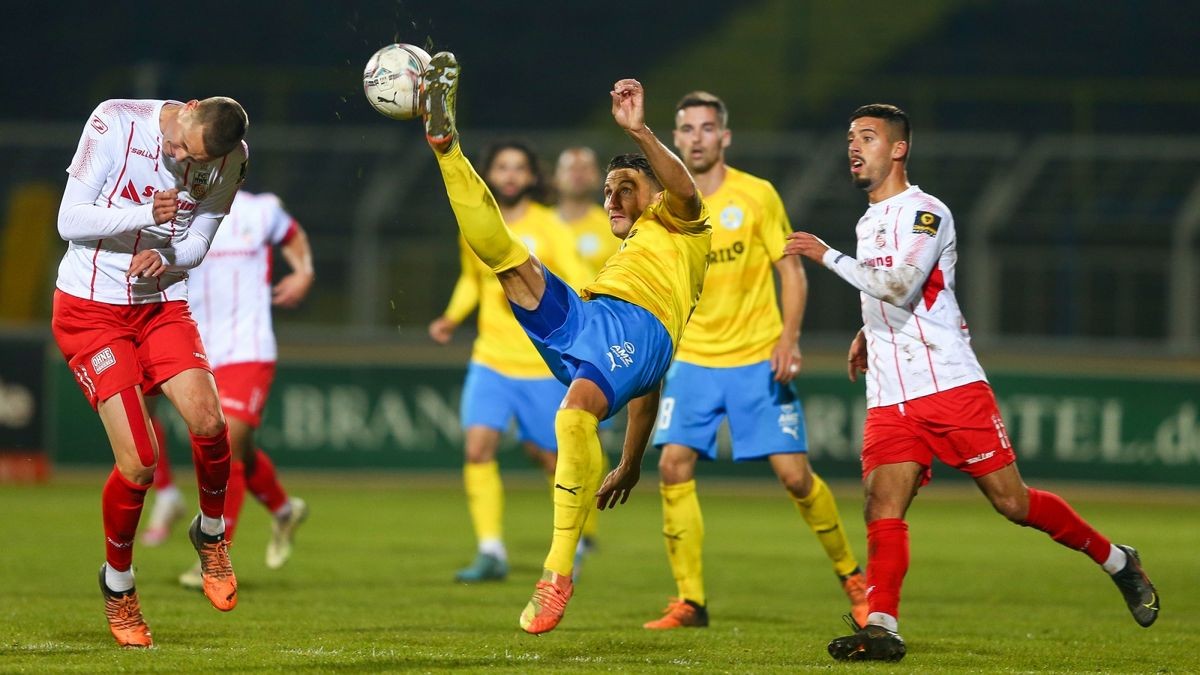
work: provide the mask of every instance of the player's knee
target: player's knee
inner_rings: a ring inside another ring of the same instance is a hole
[[[1016,523],[1023,523],[1028,515],[1028,509],[1027,500],[1015,495],[1011,496],[1006,495],[1004,496],[995,496],[991,498],[991,502],[995,510],[1000,514],[1009,520]]]
[[[664,449],[660,457],[659,464],[660,481],[665,484],[670,485],[683,483],[693,479],[694,475],[694,462],[688,460]]]
[[[811,472],[806,471],[785,474],[778,477],[786,490],[794,497],[800,499],[808,497],[812,493],[813,482]]]
[[[202,437],[214,437],[226,431],[226,421],[219,407],[214,407],[198,411],[188,423],[190,434]]]
[[[148,485],[152,483],[155,469],[155,463],[153,462],[148,466],[143,465],[140,460],[135,460],[131,461],[118,461],[116,466],[119,473],[127,480],[138,485]]]

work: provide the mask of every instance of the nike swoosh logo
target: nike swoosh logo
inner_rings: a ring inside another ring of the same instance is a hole
[[[573,495],[577,495],[576,491],[582,487],[582,485],[578,485],[574,487],[569,488],[557,483],[555,485],[555,489],[560,489]]]

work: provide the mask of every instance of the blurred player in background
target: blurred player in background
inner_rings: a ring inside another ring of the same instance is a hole
[[[624,239],[622,247],[579,295],[549,270],[507,226],[493,196],[462,153],[453,117],[460,70],[454,55],[444,51],[434,56],[422,84],[427,94],[426,136],[436,156],[462,236],[480,259],[497,276],[514,313],[556,377],[569,388],[555,416],[555,436],[558,444],[552,542],[541,579],[519,622],[524,631],[538,635],[556,627],[573,592],[573,557],[593,500],[603,509],[625,501],[640,476],[640,466],[658,406],[659,388],[678,339],[700,294],[711,234],[705,205],[684,165],[644,125],[644,94],[636,80],[620,80],[611,92],[613,117],[646,155],[621,155],[610,162],[604,192],[613,233]],[[627,433],[620,463],[595,490],[602,468],[598,423],[629,404]]]
[[[462,393],[461,419],[465,435],[464,485],[478,548],[474,562],[454,575],[457,581],[469,583],[505,579],[509,561],[503,538],[503,488],[496,456],[503,433],[515,418],[518,437],[530,458],[552,478],[555,468],[557,447],[553,423],[555,413],[566,392],[566,387],[554,377],[515,318],[499,281],[460,237],[460,275],[445,312],[428,326],[431,338],[446,345],[461,322],[478,306],[478,332]],[[532,148],[520,141],[504,141],[490,146],[485,152],[483,176],[505,222],[520,240],[575,288],[591,277],[576,253],[571,233],[561,225],[553,210],[542,203],[547,193],[538,160]]]
[[[1063,545],[1083,552],[1112,576],[1137,624],[1148,627],[1157,619],[1160,602],[1134,548],[1113,544],[1055,494],[1027,487],[1019,474],[1014,453],[991,388],[970,344],[968,330],[954,293],[957,257],[955,221],[948,207],[907,180],[906,166],[911,138],[908,116],[896,106],[877,104],[860,107],[851,116],[847,141],[852,182],[867,193],[870,205],[857,225],[857,251],[853,257],[833,249],[810,233],[792,233],[786,250],[823,264],[860,291],[864,325],[851,344],[848,360],[850,381],[866,371],[867,412],[862,457],[868,544],[868,623],[854,626],[854,634],[833,640],[827,648],[836,660],[900,660],[907,649],[897,630],[901,586],[909,564],[909,538],[905,514],[918,489],[930,479],[933,457],[971,476],[997,512],[1017,524],[1041,530]]]
[[[277,348],[271,317],[271,305],[293,309],[305,298],[314,280],[312,250],[305,231],[274,195],[239,191],[227,219],[215,238],[205,262],[189,274],[189,305],[198,325],[217,384],[221,407],[228,421],[232,461],[225,501],[226,539],[232,545],[246,489],[272,514],[273,531],[266,550],[266,564],[269,569],[280,569],[291,556],[296,528],[308,517],[308,507],[303,499],[287,496],[270,457],[256,445],[254,437],[275,375]],[[271,285],[272,247],[278,247],[291,272]],[[180,497],[178,489],[157,492],[153,515],[178,509],[162,505]],[[201,570],[196,566],[180,575],[180,584],[190,588],[201,587]],[[168,462],[160,458],[163,471],[156,472],[156,491],[159,474],[169,474]]]
[[[200,513],[192,522],[189,535],[202,563],[204,591],[215,608],[228,612],[237,604],[237,583],[228,555],[223,514],[230,459],[228,432],[205,351],[187,304],[186,271],[202,262],[246,172],[248,150],[243,140],[248,123],[246,113],[235,100],[217,96],[200,101],[108,100],[98,105],[87,122],[71,165],[58,216],[58,232],[69,244],[59,268],[53,307],[52,329],[56,341],[90,404],[98,411],[117,463],[101,493],[107,557],[99,578],[111,632],[122,647],[148,647],[154,644],[135,590],[131,556],[137,527],[158,454],[143,396],[161,391],[176,406],[189,430],[199,487]]]
[[[825,550],[859,621],[865,623],[867,612],[864,577],[851,550],[832,492],[809,465],[803,408],[790,383],[802,368],[798,341],[807,298],[807,281],[800,259],[783,253],[791,226],[779,196],[771,184],[725,164],[725,151],[732,139],[724,101],[708,92],[687,93],[676,106],[674,142],[716,220],[703,293],[682,337],[664,387],[654,444],[662,450],[659,464],[665,544],[678,591],[661,618],[643,625],[650,630],[707,626],[708,616],[702,570],[703,520],[694,480],[697,458],[716,459],[718,426],[728,417],[734,461],[767,460]],[[777,304],[772,268],[779,279],[780,297]]]
[[[594,278],[609,257],[618,250],[621,240],[612,234],[607,212],[595,200],[601,188],[602,181],[595,153],[592,149],[582,146],[564,148],[558,157],[554,180],[559,199],[557,206],[557,212],[561,220],[570,227],[575,236],[578,252],[590,269],[589,279]]]

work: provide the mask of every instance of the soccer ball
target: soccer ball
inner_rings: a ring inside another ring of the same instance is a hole
[[[421,89],[422,74],[429,67],[430,55],[422,49],[410,44],[399,43],[386,46],[377,51],[367,62],[363,75],[364,92],[371,106],[386,117],[403,120],[419,117],[423,112]]]

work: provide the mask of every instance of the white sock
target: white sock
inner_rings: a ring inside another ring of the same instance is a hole
[[[1106,560],[1102,565],[1103,568],[1108,574],[1113,575],[1125,568],[1127,561],[1127,555],[1124,550],[1120,549],[1115,545],[1111,545],[1109,554]]]
[[[156,500],[161,500],[165,502],[177,502],[182,499],[182,495],[178,487],[173,482],[165,487],[161,488],[156,488]]]
[[[223,517],[212,518],[201,513],[200,529],[202,533],[211,537],[223,534],[225,531],[225,522]]]
[[[501,539],[487,539],[479,541],[478,552],[497,558],[502,561],[507,561],[507,556],[506,549]]]
[[[274,517],[278,520],[283,521],[291,517],[293,511],[290,499],[279,508],[272,512]]]
[[[122,592],[130,590],[134,587],[134,577],[131,568],[124,571],[117,571],[110,565],[105,564],[105,584],[109,590],[116,592]]]
[[[896,617],[882,612],[872,612],[868,615],[867,624],[880,626],[892,632],[898,632],[898,621]]]

